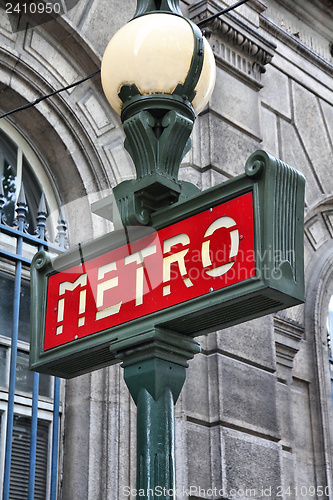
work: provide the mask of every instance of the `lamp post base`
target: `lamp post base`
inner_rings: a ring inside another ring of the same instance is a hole
[[[193,358],[194,354],[200,352],[200,345],[194,340],[175,333],[156,329],[156,338],[149,343],[123,353],[119,356],[124,360],[122,366],[124,370],[124,379],[137,406],[137,499],[153,500],[159,498],[174,500],[175,484],[174,445],[174,407],[185,381],[186,376],[187,360]]]

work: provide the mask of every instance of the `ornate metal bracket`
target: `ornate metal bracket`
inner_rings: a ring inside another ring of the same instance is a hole
[[[152,212],[162,209],[179,200],[181,195],[182,200],[198,193],[198,189],[191,183],[178,181],[179,168],[183,158],[191,147],[190,135],[193,127],[195,117],[192,108],[182,99],[167,95],[157,95],[141,96],[135,86],[124,86],[119,96],[126,102],[130,101],[122,114],[123,125],[126,136],[125,147],[131,156],[135,165],[137,176],[136,180],[124,181],[114,188],[114,193],[123,224],[127,225],[148,224]]]

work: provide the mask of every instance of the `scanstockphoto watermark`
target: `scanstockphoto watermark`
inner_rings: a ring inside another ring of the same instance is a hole
[[[254,488],[231,488],[227,489],[211,488],[202,488],[199,486],[194,486],[171,489],[165,487],[157,486],[152,489],[135,489],[128,486],[123,488],[123,497],[141,498],[150,499],[157,498],[184,499],[194,497],[198,497],[208,499],[224,498],[233,499],[258,498],[287,498],[292,496],[294,498],[330,498],[330,486],[316,486],[306,485],[293,487],[289,486],[285,487],[281,486],[269,486],[265,485]]]
[[[41,25],[67,13],[73,9],[79,2],[79,0],[0,0],[0,6],[5,12],[8,17],[13,33],[27,29],[27,24],[31,27],[35,27]]]
[[[136,489],[129,487],[124,487],[123,494],[125,498],[130,498],[128,497],[149,499],[158,498],[183,499],[197,497],[208,499],[225,498],[235,499],[254,498],[260,496],[264,497],[271,496],[272,492],[272,487],[266,488],[262,487],[258,488],[231,488],[227,490],[226,489],[212,488],[203,488],[199,486],[193,486],[171,489],[165,487],[157,486],[152,489]]]
[[[180,488],[170,489],[160,486],[156,486],[155,488],[149,489],[137,489],[129,487],[123,487],[123,494],[125,498],[139,498],[141,497],[147,499],[159,498],[182,499],[197,496],[208,499],[215,499],[215,498],[227,496],[227,492],[223,489],[215,488],[210,488],[206,489],[198,486],[193,486]],[[242,493],[244,497],[244,490],[241,492],[237,492],[237,496],[236,495],[236,490],[234,490],[235,494],[235,498],[241,498],[238,493]],[[232,492],[229,496],[232,496]]]
[[[272,488],[263,488],[258,489],[254,488],[232,488],[228,490],[216,488],[203,488],[199,486],[193,486],[180,488],[170,489],[161,486],[157,486],[152,489],[136,489],[129,487],[124,487],[123,492],[125,498],[134,497],[138,498],[142,497],[146,499],[161,498],[179,499],[190,498],[194,496],[202,498],[211,499],[226,497],[227,498],[242,498],[246,497],[253,498],[260,494],[263,496],[269,496],[272,492]]]

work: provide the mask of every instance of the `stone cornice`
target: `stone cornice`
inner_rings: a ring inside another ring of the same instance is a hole
[[[303,339],[304,335],[304,328],[300,325],[295,322],[286,320],[286,319],[275,316],[274,319],[274,326],[275,332],[297,343],[295,345]]]
[[[209,40],[216,58],[217,64],[254,87],[258,90],[262,87],[261,80],[261,74],[265,72],[264,66],[268,64],[272,60],[276,45],[261,35],[248,24],[233,15],[229,13],[220,18],[209,21],[204,26],[205,35]],[[213,0],[200,0],[189,7],[191,19],[195,22],[202,21],[220,10],[222,7]],[[262,2],[256,1],[253,7],[257,12],[262,12],[264,8]]]
[[[292,368],[294,358],[299,350],[299,344],[304,336],[304,328],[294,322],[288,321],[275,315],[274,320],[275,341],[277,362],[285,367]]]
[[[300,40],[296,37],[285,30],[269,19],[264,16],[261,16],[260,21],[260,26],[275,37],[280,41],[293,50],[308,60],[314,65],[325,72],[331,76],[333,76],[333,64],[328,61],[306,45]]]
[[[283,8],[288,10],[298,18],[306,23],[311,27],[331,40],[333,23],[330,13],[332,9],[332,0],[311,0],[311,2],[304,2],[304,0],[276,0]]]

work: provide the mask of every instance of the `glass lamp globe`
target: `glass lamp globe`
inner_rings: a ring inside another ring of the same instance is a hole
[[[178,85],[184,83],[188,74],[191,64],[195,44],[193,31],[189,22],[179,16],[166,13],[156,13],[142,16],[134,19],[120,29],[109,42],[102,60],[101,73],[102,83],[104,92],[113,109],[120,115],[124,104],[118,95],[123,85],[131,85],[135,84],[141,95],[162,94],[172,94]],[[191,103],[196,114],[203,110],[211,95],[214,87],[216,73],[214,56],[206,39],[204,37],[204,60],[201,74],[195,88],[196,95]]]

